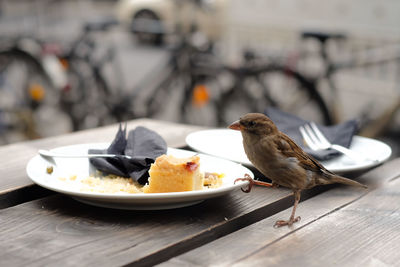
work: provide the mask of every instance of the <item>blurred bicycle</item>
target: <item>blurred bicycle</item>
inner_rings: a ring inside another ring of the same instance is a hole
[[[107,19],[84,24],[82,32],[69,46],[56,42],[45,40],[40,40],[31,36],[20,36],[9,38],[3,38],[0,54],[0,130],[3,142],[8,143],[16,140],[33,139],[108,124],[116,121],[117,114],[112,110],[116,105],[108,105],[113,95],[111,87],[105,77],[105,68],[114,70],[115,81],[121,81],[118,77],[118,66],[109,67],[115,55],[115,50],[111,47],[102,50],[102,53],[98,53],[98,44],[94,37],[94,33],[107,31],[116,24],[115,20]]]
[[[44,53],[40,58],[31,50],[37,48],[25,39],[18,39],[11,42],[2,42],[3,46],[0,50],[0,128],[1,142],[6,143],[28,139],[34,139],[67,132],[72,130],[72,123],[68,115],[59,107],[60,91],[64,85],[65,77],[57,60],[50,56]]]
[[[327,86],[329,98],[325,97],[331,103],[328,107],[332,115],[333,121],[337,123],[343,120],[343,104],[340,99],[338,93],[339,86],[337,80],[337,75],[346,72],[350,73],[357,80],[357,73],[361,72],[368,73],[371,68],[378,69],[380,74],[386,75],[388,69],[397,69],[397,73],[392,73],[391,82],[397,84],[397,95],[393,95],[393,100],[391,104],[383,106],[376,103],[376,99],[372,99],[367,103],[353,116],[359,120],[360,135],[371,137],[376,137],[383,133],[387,128],[393,127],[394,118],[400,109],[400,82],[398,72],[400,69],[400,43],[396,42],[391,42],[372,48],[363,48],[356,51],[349,51],[347,59],[338,59],[329,55],[329,43],[344,43],[348,42],[348,37],[342,33],[332,33],[322,32],[306,31],[301,34],[302,40],[312,40],[319,44],[319,52],[317,55],[322,63],[321,72],[316,76],[305,75],[320,92],[323,90],[323,86]],[[378,104],[381,109],[376,116],[372,114]],[[374,93],[381,91],[382,88],[374,88]],[[363,93],[363,87],[359,93]],[[355,82],[353,86],[358,86]]]

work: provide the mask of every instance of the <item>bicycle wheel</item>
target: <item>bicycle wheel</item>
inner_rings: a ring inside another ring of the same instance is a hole
[[[68,59],[68,66],[67,70],[68,78],[68,88],[62,91],[61,102],[62,106],[70,115],[72,119],[74,127],[74,130],[78,130],[91,128],[112,123],[117,121],[117,119],[113,117],[111,103],[111,96],[108,90],[107,84],[98,71],[85,60],[78,58]]]
[[[267,68],[253,72],[243,77],[239,77],[239,80],[234,87],[222,96],[220,107],[220,123],[225,125],[237,119],[244,114],[250,112],[263,112],[267,107],[272,106],[305,119],[328,125],[332,123],[332,117],[323,99],[316,89],[313,83],[295,71],[289,70],[279,66],[270,66]]]
[[[148,95],[147,106],[147,117],[165,120],[179,120],[180,115],[179,112],[179,107],[178,103],[181,103],[181,99],[183,96],[183,91],[186,83],[185,76],[177,72],[172,71],[168,74],[154,90],[151,90],[151,94]]]
[[[3,142],[8,143],[29,139],[33,139],[55,135],[68,132],[72,130],[71,120],[67,114],[63,112],[59,106],[59,92],[54,87],[39,61],[22,50],[14,49],[0,52],[0,129]]]
[[[246,91],[253,88],[252,84],[256,84],[260,87],[258,83],[254,82],[255,77],[252,77],[253,81],[251,81],[250,77],[244,79],[236,77],[237,80],[234,85],[227,90],[223,92],[220,96],[219,104],[217,106],[218,113],[217,111],[218,122],[219,126],[225,127],[226,126],[237,120],[242,116],[247,113],[254,112],[263,112],[264,108],[272,104],[267,101],[261,105],[260,101],[265,102],[261,95],[257,96],[255,95],[253,96],[251,91]],[[256,99],[260,100],[255,106],[254,102]],[[262,88],[257,88],[258,92],[262,92]]]
[[[322,124],[329,125],[333,124],[333,117],[328,108],[324,100],[316,88],[314,83],[296,71],[277,66],[267,71],[260,74],[258,79],[264,86],[265,90],[274,101],[275,106],[286,112],[296,115],[304,119],[317,122]]]

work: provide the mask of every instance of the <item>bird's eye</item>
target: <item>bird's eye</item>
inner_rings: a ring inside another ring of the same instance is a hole
[[[251,121],[247,124],[251,127],[253,127],[257,124],[256,123],[255,121]]]

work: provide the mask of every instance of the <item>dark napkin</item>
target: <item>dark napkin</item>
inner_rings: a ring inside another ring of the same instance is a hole
[[[319,160],[328,160],[341,154],[333,149],[313,151],[304,144],[303,139],[299,130],[299,127],[309,122],[294,115],[287,113],[275,108],[269,107],[264,112],[277,126],[279,130],[285,133],[290,137],[306,152]],[[340,145],[345,147],[349,147],[351,143],[353,135],[355,134],[358,129],[356,120],[348,120],[348,121],[332,126],[326,126],[317,124],[318,127],[328,140],[332,143]]]
[[[127,139],[126,136],[126,125],[123,130],[121,124],[120,126],[114,140],[108,148],[104,150],[91,149],[88,153],[96,154],[94,153],[105,154],[128,155],[131,159],[121,157],[111,158],[91,158],[90,163],[99,170],[107,174],[113,174],[125,177],[129,177],[143,185],[147,183],[148,179],[148,172],[150,165],[154,162],[156,158],[167,152],[167,145],[164,139],[157,133],[144,127],[139,126],[133,130],[129,131]]]

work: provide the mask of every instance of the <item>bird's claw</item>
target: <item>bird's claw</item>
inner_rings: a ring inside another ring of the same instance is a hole
[[[249,193],[251,190],[254,183],[252,177],[251,179],[250,175],[246,174],[244,176],[246,177],[242,178],[239,178],[235,179],[234,184],[238,181],[248,181],[249,183],[247,189],[245,189],[241,188],[242,192]]]
[[[262,186],[271,187],[277,187],[277,184],[273,183],[272,184],[270,183],[259,181],[252,179],[249,174],[245,174],[244,176],[246,177],[242,178],[238,178],[233,182],[235,183],[238,181],[248,181],[249,183],[248,188],[244,190],[245,189],[241,188],[242,191],[246,193],[250,192],[254,184]]]
[[[275,222],[274,227],[274,228],[278,228],[283,226],[287,226],[286,225],[290,227],[291,226],[295,223],[301,220],[301,217],[299,216],[295,218],[291,218],[288,220],[279,220]]]
[[[279,188],[279,184],[277,184],[273,182],[272,184],[272,188]]]

